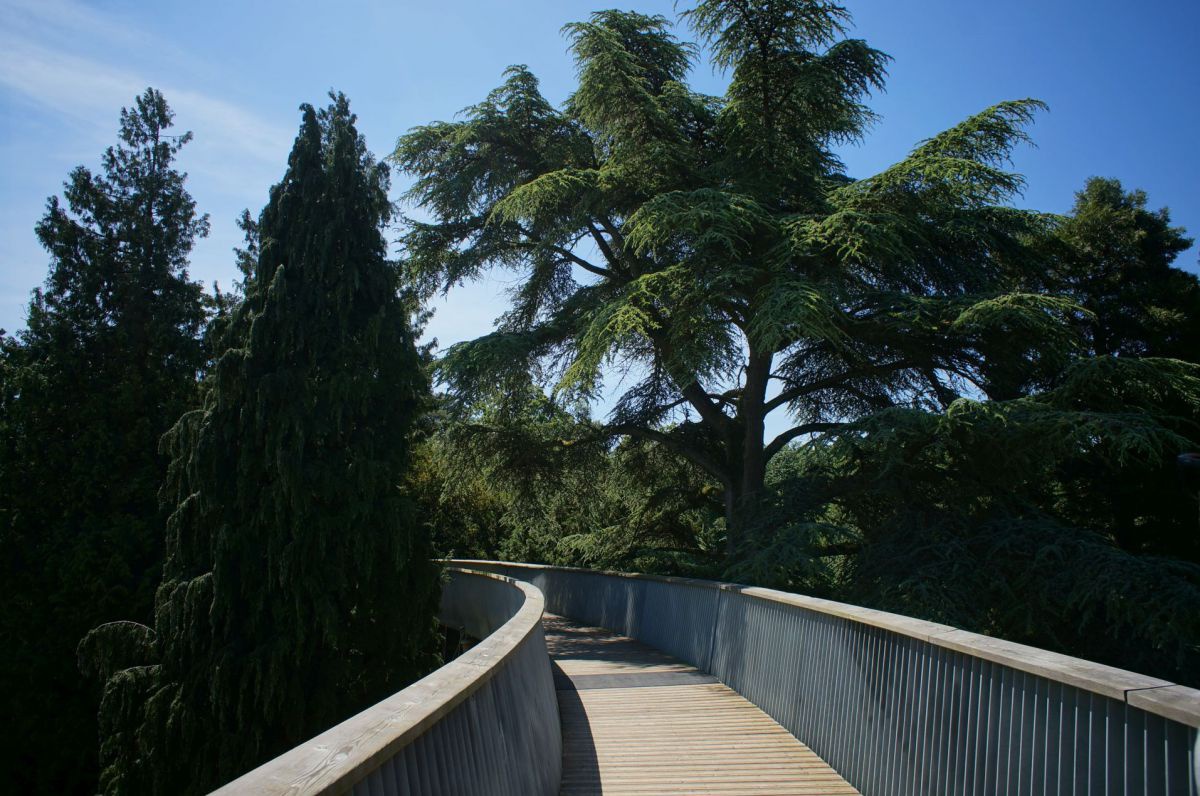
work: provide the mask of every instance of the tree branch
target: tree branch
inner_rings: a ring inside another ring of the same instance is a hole
[[[691,381],[680,388],[680,393],[697,412],[703,420],[712,426],[728,444],[733,444],[730,435],[730,419],[721,409],[719,404],[712,401],[707,392],[699,383],[697,379],[689,374]],[[672,348],[668,341],[662,334],[650,331],[650,339],[657,349],[656,353],[661,361],[669,361],[672,353]],[[665,320],[655,307],[648,310],[661,328],[667,325]],[[682,380],[671,376],[674,383],[679,384]],[[669,367],[666,372],[671,373]]]
[[[631,424],[616,424],[603,427],[602,431],[611,436],[624,435],[643,438],[657,442],[672,451],[687,458],[717,480],[727,489],[731,488],[729,477],[714,460],[703,452],[661,431]]]
[[[807,434],[829,431],[844,427],[849,424],[838,422],[813,422],[794,427],[778,435],[764,450],[764,459],[768,461],[785,447],[789,442],[798,437]]]
[[[514,222],[514,227],[534,244],[548,249],[552,251],[589,272],[604,278],[613,278],[612,271],[593,264],[577,255],[568,249],[547,242],[535,233]]]
[[[600,224],[623,254],[625,253],[625,240],[619,229],[605,216],[601,216],[598,220]]]
[[[822,390],[836,387],[849,379],[879,374],[912,367],[906,359],[893,362],[875,365],[849,370],[837,375],[828,377],[784,390],[778,395],[766,403],[766,412],[769,412],[803,396]]]
[[[936,372],[931,368],[922,368],[921,373],[929,384],[943,410],[959,397],[955,392],[946,386],[937,376]]]
[[[688,402],[700,415],[702,419],[709,423],[724,436],[728,435],[730,419],[720,408],[719,404],[715,403],[708,397],[708,393],[703,389],[697,381],[693,380],[690,384],[681,389],[681,393]]]
[[[588,227],[592,237],[611,268],[616,268],[620,263],[619,259],[601,233],[594,224],[589,222]]]
[[[739,386],[719,394],[713,393],[705,393],[708,397],[719,405],[735,407],[737,404],[737,399],[743,391]],[[680,402],[676,402],[676,405]]]

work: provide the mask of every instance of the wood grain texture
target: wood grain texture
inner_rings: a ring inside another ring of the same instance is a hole
[[[585,627],[548,615],[544,620],[547,647],[554,662],[563,735],[563,796],[594,794],[786,794],[808,796],[858,793],[840,775],[765,713],[725,685],[681,678],[673,685],[645,685],[647,673],[698,673],[696,669],[646,646],[602,629]],[[606,688],[588,688],[599,675],[608,676]],[[571,683],[578,676],[579,688]]]

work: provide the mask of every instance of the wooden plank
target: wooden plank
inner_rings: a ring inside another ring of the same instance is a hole
[[[554,662],[564,743],[563,796],[602,794],[772,794],[798,796],[853,796],[858,792],[811,750],[753,704],[719,682],[712,682],[695,668],[648,647],[605,630],[581,626],[548,614],[543,621],[548,649]]]

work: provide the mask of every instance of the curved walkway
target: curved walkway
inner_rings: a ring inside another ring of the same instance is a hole
[[[756,706],[714,678],[663,653],[606,630],[582,626],[548,614],[543,621],[548,651],[552,660],[563,732],[563,795],[602,794],[788,794],[811,796],[818,794],[858,794],[829,765]]]

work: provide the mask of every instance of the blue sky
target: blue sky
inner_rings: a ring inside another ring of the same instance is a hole
[[[541,79],[546,96],[560,102],[571,89],[574,70],[558,29],[603,5],[572,0],[522,2],[326,0],[208,0],[202,3],[167,0],[0,0],[0,328],[21,328],[30,290],[44,279],[48,261],[32,233],[45,201],[77,163],[97,167],[102,150],[115,141],[118,111],[148,84],[162,90],[177,113],[177,124],[197,136],[179,159],[200,208],[212,215],[213,234],[194,251],[192,276],[228,285],[234,274],[231,250],[240,240],[233,220],[244,206],[257,213],[283,169],[299,119],[299,102],[321,103],[331,87],[348,93],[372,150],[384,156],[398,135],[414,125],[451,117],[497,84],[506,65],[526,62]],[[1138,4],[1108,0],[910,0],[903,2],[848,0],[857,24],[854,33],[894,56],[887,92],[870,103],[883,118],[864,144],[843,152],[852,175],[865,176],[901,158],[914,143],[999,100],[1033,96],[1051,105],[1032,131],[1039,148],[1018,151],[1014,166],[1029,178],[1023,205],[1056,212],[1069,210],[1073,194],[1089,175],[1113,176],[1148,191],[1153,206],[1170,206],[1174,220],[1200,235],[1200,157],[1195,146],[1200,125],[1200,1],[1148,0]],[[427,332],[444,345],[486,332],[502,309],[504,275],[484,284],[456,290],[440,304]],[[718,93],[724,80],[702,62],[693,75],[697,89]],[[644,0],[620,7],[676,17],[672,2]],[[1195,247],[1177,263],[1196,271]]]

